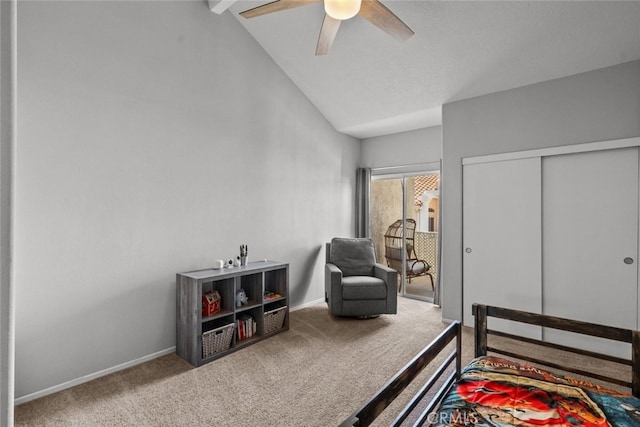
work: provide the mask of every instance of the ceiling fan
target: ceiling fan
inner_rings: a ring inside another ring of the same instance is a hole
[[[239,14],[245,18],[251,18],[323,1],[325,10],[325,16],[322,25],[316,49],[316,55],[322,55],[327,54],[335,38],[342,21],[358,15],[397,39],[405,40],[414,35],[413,31],[401,20],[378,0],[275,0],[275,1],[244,11]]]

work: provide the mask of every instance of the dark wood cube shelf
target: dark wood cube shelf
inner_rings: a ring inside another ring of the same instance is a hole
[[[289,329],[289,264],[275,261],[249,262],[246,266],[217,269],[206,269],[176,274],[177,293],[176,308],[177,354],[196,367],[217,359],[239,349]],[[220,310],[208,316],[202,316],[202,297],[208,292],[218,291],[220,298]],[[236,306],[236,294],[240,289],[244,290],[248,300],[244,305]],[[233,336],[229,338],[231,331],[229,325],[233,325]],[[272,328],[274,320],[279,327],[281,321],[281,327]],[[268,320],[268,328],[265,327],[265,316]],[[247,317],[254,321],[246,322]]]

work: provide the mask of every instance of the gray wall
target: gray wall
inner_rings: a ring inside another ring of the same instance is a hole
[[[439,162],[441,158],[442,132],[440,125],[417,130],[364,139],[361,144],[361,156],[360,165],[364,167],[377,168],[386,167],[403,166],[417,164]]]
[[[462,158],[466,157],[640,136],[640,60],[564,78],[448,104],[443,107],[442,227],[443,247],[441,278],[443,319],[461,319],[462,301]]]
[[[175,272],[209,267],[216,258],[236,257],[240,243],[248,243],[250,260],[266,258],[290,262],[291,306],[323,299],[323,243],[335,235],[352,235],[355,174],[360,155],[360,141],[336,132],[229,12],[219,16],[209,12],[205,2],[152,2],[20,2],[18,10],[18,147],[15,167],[16,397],[20,397],[172,348],[175,344]]]

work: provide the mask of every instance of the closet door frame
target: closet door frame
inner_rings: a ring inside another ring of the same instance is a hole
[[[514,160],[535,157],[542,157],[566,154],[578,153],[632,147],[640,147],[640,137],[585,143],[568,145],[528,150],[487,155],[478,156],[463,158],[462,163],[463,166],[471,164],[483,163],[507,160]]]

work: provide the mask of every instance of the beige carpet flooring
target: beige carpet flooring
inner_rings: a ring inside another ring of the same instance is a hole
[[[377,390],[447,325],[440,321],[440,310],[429,303],[399,297],[398,315],[381,315],[376,319],[362,320],[330,317],[325,303],[290,312],[290,330],[231,354],[199,368],[194,368],[175,355],[169,355],[21,405],[15,407],[15,426],[336,426]],[[468,331],[465,335],[466,359],[470,360],[472,351]],[[380,417],[380,425],[388,425],[391,415]]]

